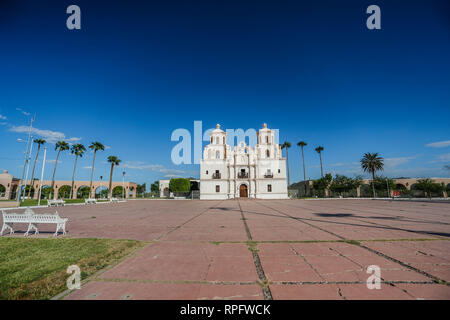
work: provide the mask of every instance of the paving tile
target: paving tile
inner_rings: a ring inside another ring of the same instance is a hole
[[[331,284],[325,284],[313,285],[308,284],[304,285],[270,285],[270,289],[274,300],[342,300],[338,292],[338,286]]]

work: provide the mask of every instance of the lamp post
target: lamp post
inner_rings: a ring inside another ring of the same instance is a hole
[[[101,188],[103,187],[102,182],[102,180],[103,176],[100,176],[101,183],[100,184],[100,190],[104,190]],[[101,192],[103,191],[100,191],[100,195],[101,197]]]
[[[28,177],[30,165],[32,152],[33,148],[33,136],[31,136],[30,139],[31,142],[30,151],[27,158],[27,166],[25,178],[24,192],[22,197],[22,201],[25,200],[26,190],[26,188],[28,184]],[[31,193],[32,181],[31,183],[30,181],[30,195]]]
[[[124,200],[125,198],[125,194],[124,183],[125,171],[124,170],[122,174],[123,176],[122,192],[122,196]]]
[[[42,185],[43,177],[44,173],[46,158],[47,147],[44,148],[44,152],[43,163],[41,173],[41,177],[39,185],[38,202],[38,207],[40,204],[41,199]]]
[[[22,172],[22,176],[19,183],[19,186],[16,198],[19,203],[21,199],[22,189],[21,191],[25,172],[25,169],[27,161],[29,149],[30,139],[31,137],[32,127],[34,120],[34,116],[30,121],[30,125],[29,130],[27,144],[25,155],[24,164]]]

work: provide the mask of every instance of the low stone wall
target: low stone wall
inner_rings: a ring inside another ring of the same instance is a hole
[[[6,208],[19,207],[19,202],[15,201],[0,201],[0,208]]]

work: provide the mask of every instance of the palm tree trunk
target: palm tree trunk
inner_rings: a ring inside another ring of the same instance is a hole
[[[110,179],[109,186],[109,198],[112,198],[112,179],[113,173],[114,163],[111,163]]]
[[[89,193],[89,198],[92,198],[92,185],[93,177],[95,162],[96,150],[94,150],[93,162],[92,167],[90,180]]]
[[[36,156],[34,162],[31,176],[31,180],[29,181],[31,181],[29,190],[28,194],[28,198],[30,197],[31,191],[33,184],[34,175],[35,169],[36,164],[40,149],[41,144],[38,144],[38,147]]]
[[[288,183],[288,188],[289,190],[290,183],[290,179],[289,166],[288,153],[288,149],[286,146],[286,153],[287,167]]]
[[[373,194],[373,198],[376,198],[375,186],[374,185],[375,176],[375,172],[376,171],[372,170],[372,184]]]
[[[305,163],[304,159],[304,155],[303,146],[301,146],[302,153],[303,167],[304,178],[305,190],[305,197],[307,192],[306,178]]]
[[[71,199],[74,199],[74,180],[75,174],[77,163],[78,155],[76,155],[75,163],[74,166],[72,179],[71,192]]]
[[[320,159],[321,173],[321,177],[323,178],[324,177],[323,174],[323,168],[322,164],[321,151],[319,154]]]
[[[59,149],[57,155],[55,162],[52,178],[51,191],[50,189],[51,194],[50,199],[55,197],[54,186],[55,178],[55,174],[58,161],[58,160],[60,153],[61,149]]]

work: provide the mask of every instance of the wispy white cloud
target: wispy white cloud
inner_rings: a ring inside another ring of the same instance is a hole
[[[163,176],[165,177],[163,178],[181,178],[184,176],[172,174],[168,174]]]
[[[447,147],[450,146],[450,140],[445,140],[447,141],[440,141],[426,144],[426,147],[439,148]]]
[[[148,164],[144,162],[140,161],[127,161],[123,163],[120,165],[124,168],[140,170],[147,170],[156,171],[160,169],[165,168],[161,165],[155,164]]]
[[[389,158],[385,158],[384,161],[386,167],[396,167],[403,164],[407,163],[414,159],[418,157],[418,155],[414,155],[416,156],[404,157],[399,157]]]
[[[0,120],[7,120],[7,117],[0,114]]]
[[[84,169],[88,169],[91,170],[92,168],[92,166],[85,166],[81,167]]]
[[[32,128],[31,132],[34,136],[38,136],[43,138],[49,143],[55,143],[58,141],[63,140],[70,143],[74,142],[78,142],[82,139],[77,137],[66,138],[65,134],[61,132],[49,130],[44,130],[36,128]],[[27,126],[14,126],[14,125],[9,128],[9,131],[19,133],[28,133],[29,131],[29,127]]]
[[[16,110],[20,112],[24,115],[26,116],[30,116],[32,114],[20,108],[16,108]]]
[[[436,159],[429,162],[429,163],[433,163],[448,162],[450,163],[450,153],[445,153],[447,154],[441,154],[436,156]]]

